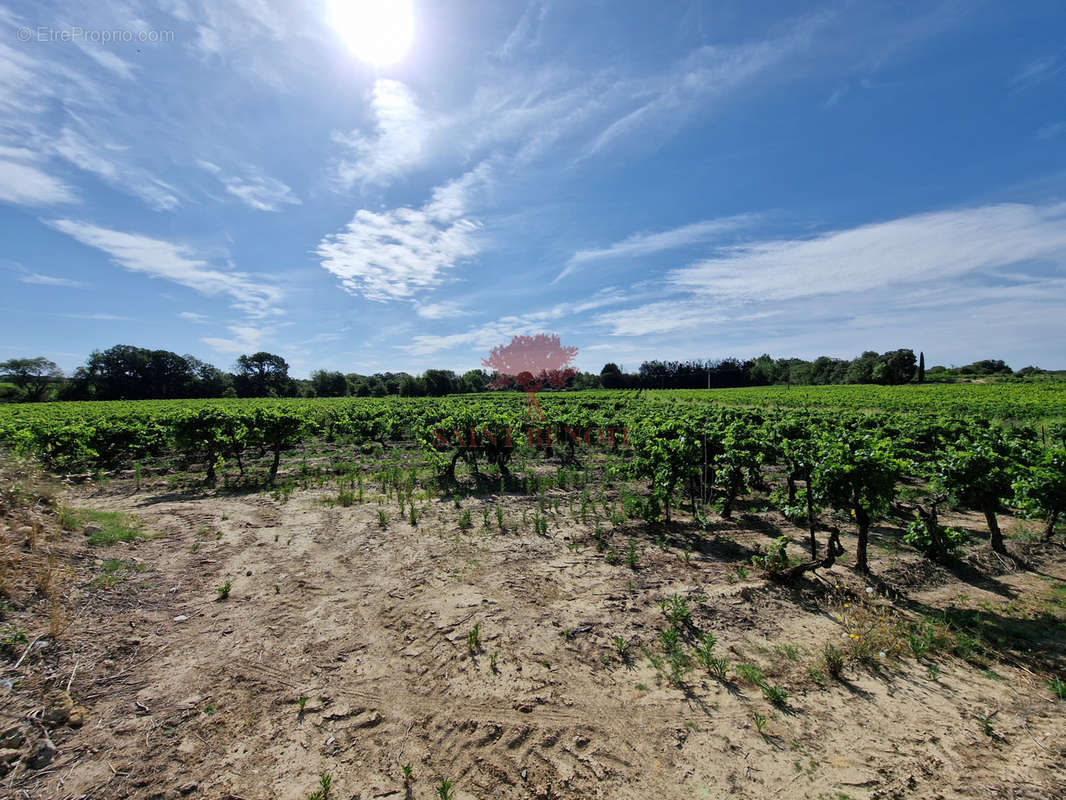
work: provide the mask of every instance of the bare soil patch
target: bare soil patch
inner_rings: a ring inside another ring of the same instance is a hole
[[[1048,678],[1063,671],[1066,553],[1055,547],[1025,553],[1031,567],[988,576],[979,562],[963,573],[932,565],[910,553],[875,552],[871,587],[844,564],[793,587],[765,580],[745,560],[772,537],[754,513],[697,536],[682,522],[656,528],[635,524],[612,538],[621,555],[632,538],[639,564],[612,563],[591,544],[589,528],[560,514],[541,535],[518,522],[537,498],[492,495],[425,501],[415,526],[392,502],[337,505],[325,490],[297,490],[284,503],[265,494],[172,493],[119,482],[70,488],[67,504],[126,513],[141,521],[149,538],[89,548],[81,534],[50,533],[70,574],[70,623],[55,641],[43,637],[16,670],[6,656],[2,729],[13,732],[0,796],[26,798],[308,798],[328,773],[331,798],[432,798],[443,778],[455,782],[455,798],[648,798],[786,797],[835,798],[1066,797],[1066,704],[1048,689]],[[907,619],[965,612],[999,624],[1007,640],[982,639],[983,661],[942,648],[916,660],[899,639],[900,652],[873,653],[871,663],[848,662],[839,680],[824,673],[823,646],[849,644],[850,611]],[[667,625],[658,600],[683,597],[691,616],[679,632],[688,647],[710,632],[730,666],[724,683],[694,665],[677,685],[652,663]],[[782,688],[788,700],[775,706],[759,687],[736,676],[739,664],[759,665],[767,685]],[[85,716],[78,727],[45,719],[69,681],[69,700]],[[47,763],[34,767],[25,759],[44,737],[55,747]],[[98,580],[110,560],[128,565],[110,587]],[[9,518],[5,547],[23,548]],[[694,543],[688,553],[668,543],[676,538]],[[469,509],[471,528],[457,521]],[[630,643],[625,658],[615,639]]]

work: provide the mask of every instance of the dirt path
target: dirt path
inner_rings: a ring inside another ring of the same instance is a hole
[[[306,490],[282,504],[263,496],[171,498],[113,490],[79,499],[85,505],[133,512],[156,537],[107,549],[102,558],[140,559],[149,569],[114,588],[110,605],[98,600],[76,624],[97,646],[82,662],[70,693],[91,710],[85,727],[58,735],[59,765],[37,779],[33,797],[308,798],[325,772],[332,776],[330,798],[434,798],[440,779],[454,780],[459,798],[641,798],[792,797],[831,798],[1066,797],[1064,702],[1055,700],[1040,677],[1010,666],[992,677],[957,659],[944,660],[934,680],[926,665],[908,659],[877,674],[855,669],[821,689],[809,675],[824,642],[840,637],[840,624],[807,594],[750,578],[726,582],[735,565],[698,551],[688,562],[648,546],[639,570],[609,564],[589,547],[568,549],[566,530],[520,535],[481,528],[479,500],[466,500],[478,524],[461,532],[446,502],[414,526],[398,520],[379,526],[378,504],[328,507],[319,493]],[[653,647],[663,625],[658,598],[699,592],[691,624],[715,635],[731,663],[757,662],[790,693],[786,710],[775,710],[756,687],[738,682],[724,685],[693,672],[685,693],[658,679],[640,647]],[[1029,572],[1003,578],[1014,592],[1034,591],[1048,582]],[[963,590],[956,583],[913,595],[921,603],[938,604]],[[631,641],[632,664],[616,656],[615,636]],[[973,715],[993,714],[995,735],[985,734]],[[467,636],[478,625],[481,652],[471,655]],[[401,768],[410,763],[414,778],[405,789]],[[764,732],[755,730],[753,711],[766,719]],[[1062,562],[1044,568],[1065,579]]]

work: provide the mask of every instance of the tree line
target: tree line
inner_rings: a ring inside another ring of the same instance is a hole
[[[316,369],[307,380],[290,377],[289,365],[282,356],[266,352],[240,355],[229,373],[190,355],[119,344],[103,351],[92,351],[85,364],[66,377],[54,362],[42,357],[12,359],[0,363],[0,402],[29,402],[49,400],[122,400],[233,397],[420,397],[483,392],[492,388],[497,375],[478,368],[461,374],[445,369],[430,369],[417,376],[403,372],[385,372],[368,375]],[[1031,365],[1015,372],[1001,360],[985,359],[963,367],[925,367],[924,356],[907,348],[881,353],[868,351],[851,360],[823,356],[811,361],[795,358],[774,358],[765,354],[755,359],[724,358],[716,360],[644,361],[635,372],[626,372],[615,363],[607,363],[599,374],[579,371],[567,378],[562,390],[599,389],[688,389],[778,385],[868,384],[896,385],[910,382],[945,381],[979,377],[1030,378],[1047,372]]]

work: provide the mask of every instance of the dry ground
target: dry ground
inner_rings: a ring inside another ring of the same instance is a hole
[[[148,539],[88,549],[77,535],[55,533],[56,550],[71,571],[66,608],[70,623],[56,643],[45,634],[16,671],[20,644],[4,662],[4,729],[23,731],[22,754],[0,781],[0,796],[26,798],[308,798],[324,773],[333,777],[329,798],[435,798],[441,779],[454,781],[457,798],[953,798],[1066,798],[1066,705],[1047,688],[1053,669],[1065,678],[1063,627],[1049,639],[1039,620],[1063,620],[1066,553],[1059,546],[1029,550],[1030,569],[948,572],[911,554],[879,552],[872,589],[844,565],[793,588],[770,582],[744,563],[755,545],[771,541],[757,516],[717,525],[689,555],[655,546],[655,532],[635,523],[614,538],[622,549],[631,534],[638,545],[639,566],[611,563],[584,540],[589,531],[560,516],[542,536],[516,526],[536,498],[465,498],[474,527],[460,530],[452,500],[427,501],[417,527],[400,518],[395,504],[328,505],[324,490],[297,491],[284,503],[267,495],[168,494],[163,486],[137,492],[131,482],[70,488],[66,504],[129,512],[144,521]],[[943,650],[917,662],[899,639],[900,651],[875,655],[872,667],[849,662],[839,681],[824,674],[821,649],[884,612],[890,624],[943,609],[970,609],[1004,628],[1030,625],[1032,634],[983,668]],[[678,689],[648,662],[666,623],[656,601],[675,594],[688,598],[692,616],[686,637],[712,631],[731,666],[729,682],[714,681],[697,666]],[[755,663],[789,695],[784,707],[771,706],[759,688],[734,677],[738,663]],[[77,728],[44,719],[67,682],[85,723]],[[110,589],[89,584],[109,558],[130,566]],[[58,751],[34,770],[24,758],[46,733]],[[508,529],[482,527],[482,505],[505,507]],[[614,637],[630,640],[631,660],[618,657]],[[467,636],[478,625],[481,651],[472,655]],[[407,763],[413,776],[405,788],[401,768]]]

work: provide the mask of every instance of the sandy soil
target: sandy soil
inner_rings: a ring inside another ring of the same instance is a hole
[[[829,599],[844,584],[864,594],[865,583],[844,566],[795,588],[735,572],[748,548],[771,539],[742,518],[707,536],[687,561],[634,523],[640,568],[610,563],[589,544],[567,547],[589,533],[567,518],[550,524],[547,535],[482,528],[482,505],[498,498],[466,498],[475,527],[461,531],[452,501],[429,501],[417,528],[402,520],[395,505],[327,506],[325,493],[307,489],[280,503],[267,496],[170,495],[118,485],[73,489],[72,505],[131,512],[144,520],[153,538],[91,550],[93,568],[109,557],[144,565],[110,590],[87,591],[67,634],[72,645],[41,673],[44,689],[65,685],[76,661],[70,696],[87,710],[84,726],[56,726],[49,734],[59,751],[47,767],[33,771],[20,764],[0,782],[0,796],[30,798],[308,798],[325,772],[332,776],[331,798],[431,798],[444,777],[455,782],[457,798],[841,798],[1066,798],[1066,705],[1047,690],[1047,675],[1021,652],[987,672],[949,655],[938,655],[939,676],[909,656],[873,671],[849,664],[842,679],[818,685],[809,674],[825,642],[840,641],[842,628]],[[1000,607],[1066,579],[1066,552],[1043,558],[1038,568],[968,583],[911,555],[884,556],[874,561],[874,571],[912,584],[894,596],[897,608]],[[731,664],[755,662],[790,695],[785,709],[774,709],[757,687],[735,680],[723,685],[695,669],[684,692],[659,677],[640,648],[652,648],[665,624],[657,600],[674,593],[690,598],[693,630],[713,633]],[[512,524],[537,500],[517,497],[504,501]],[[631,640],[631,664],[618,658],[614,637]],[[481,652],[471,655],[467,635],[479,625]],[[990,716],[995,733],[984,732],[977,715]],[[753,723],[753,710],[767,719],[761,734]],[[871,602],[883,604],[885,591],[878,583]],[[412,780],[404,786],[403,764],[411,764]],[[229,582],[229,596],[219,601],[217,588]],[[381,528],[379,508],[393,519]]]

